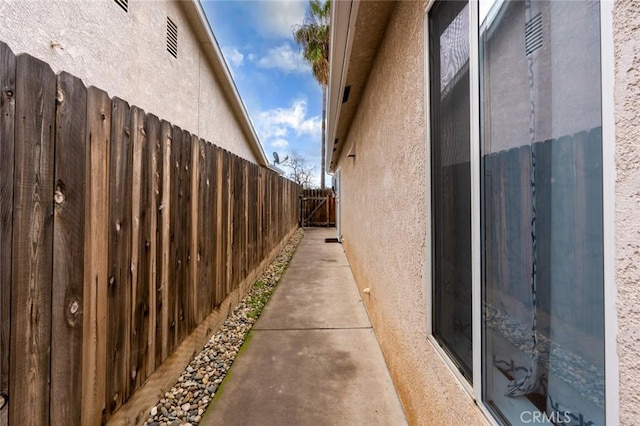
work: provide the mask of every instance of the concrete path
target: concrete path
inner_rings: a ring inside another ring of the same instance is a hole
[[[380,425],[385,426],[406,425],[406,421],[378,344],[363,306],[341,245],[336,243],[325,243],[325,238],[335,236],[335,229],[311,228],[306,230],[305,235],[273,296],[255,326],[200,425],[294,425],[298,426],[343,425]]]

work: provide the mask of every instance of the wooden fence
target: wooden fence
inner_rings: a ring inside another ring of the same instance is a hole
[[[535,153],[536,166],[534,176],[535,181],[537,302],[539,331],[548,336],[550,320],[600,338],[603,332],[603,248],[601,127],[553,140],[544,141],[484,156],[485,279],[491,286],[487,301],[495,307],[509,306],[509,311],[523,324],[529,324],[531,316],[532,234],[531,154]],[[562,341],[566,348],[572,342]]]
[[[299,214],[301,226],[336,226],[336,207],[334,195],[331,189],[305,189],[300,191],[300,212]]]
[[[65,73],[55,75],[48,65],[27,55],[15,56],[5,44],[0,43],[0,324],[0,424],[44,424],[87,425],[104,423],[120,408],[211,313],[266,265],[265,261],[298,226],[298,186],[268,170],[240,158],[199,138],[94,87],[86,88],[79,79]]]

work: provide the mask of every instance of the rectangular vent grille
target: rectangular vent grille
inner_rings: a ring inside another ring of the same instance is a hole
[[[541,13],[530,20],[525,24],[525,52],[528,56],[543,45],[542,22]]]
[[[128,12],[128,0],[115,0],[116,4],[117,4],[126,12]]]
[[[342,102],[343,103],[349,102],[348,101],[350,93],[351,86],[346,86],[344,90]]]
[[[177,58],[178,48],[178,32],[177,25],[167,16],[167,51],[175,58]]]

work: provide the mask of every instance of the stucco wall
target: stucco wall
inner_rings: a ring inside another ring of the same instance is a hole
[[[640,45],[638,41],[638,29],[640,25],[640,3],[635,0],[626,0],[614,2],[615,89],[616,151],[616,270],[618,325],[617,343],[620,374],[620,414],[621,424],[637,424],[640,420],[640,376],[638,372],[640,368]]]
[[[15,54],[28,53],[50,64],[55,72],[66,71],[82,79],[85,85],[98,87],[135,105],[238,155],[253,162],[258,162],[224,96],[222,90],[177,1],[160,0],[154,1],[130,0],[128,14],[112,0],[70,1],[0,1],[0,40],[8,44]],[[167,16],[178,26],[178,59],[174,58],[166,51],[166,28]]]
[[[390,21],[345,145],[356,144],[356,158],[346,157],[346,149],[337,163],[342,175],[342,224],[343,244],[359,288],[370,288],[370,294],[362,295],[410,424],[483,424],[486,420],[427,339],[426,320],[430,312],[425,305],[425,262],[428,246],[426,201],[424,79],[423,2],[399,2]]]

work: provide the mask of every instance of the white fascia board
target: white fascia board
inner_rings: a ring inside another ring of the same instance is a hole
[[[188,2],[177,2],[183,4],[184,7],[191,7],[199,19],[190,22],[197,28],[199,27],[206,36],[204,40],[200,40],[203,49],[211,61],[217,73],[224,92],[238,118],[240,125],[248,136],[248,140],[255,153],[258,160],[258,164],[265,167],[269,167],[270,165],[242,99],[238,91],[214,34],[207,19],[203,8],[199,0],[192,0]],[[187,18],[192,15],[187,13]]]
[[[327,129],[325,142],[326,150],[325,167],[330,172],[336,171],[337,163],[331,168],[331,161],[336,159],[333,151],[342,102],[342,96],[346,81],[357,14],[359,4],[359,0],[332,1],[330,24],[330,69],[327,102]]]
[[[282,176],[284,176],[285,173],[286,172],[275,165],[270,164],[266,167],[273,171]]]

